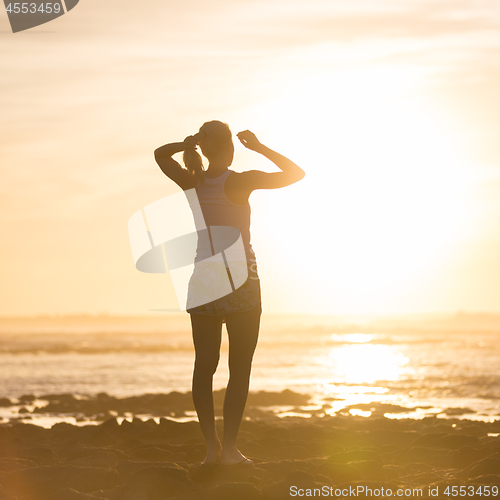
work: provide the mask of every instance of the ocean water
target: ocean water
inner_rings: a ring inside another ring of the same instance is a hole
[[[250,391],[280,391],[288,389],[311,395],[310,408],[328,413],[343,412],[367,416],[381,404],[388,404],[384,411],[388,418],[421,418],[430,414],[446,417],[492,420],[500,418],[500,318],[496,316],[459,314],[454,316],[379,318],[342,318],[299,316],[263,316],[259,344],[255,354]],[[93,395],[104,392],[116,397],[190,390],[194,354],[191,341],[189,317],[184,313],[145,318],[79,317],[0,318],[0,397],[17,398],[30,393],[38,397],[48,394],[69,393],[83,395]],[[227,336],[224,335],[221,360],[214,382],[215,390],[224,387],[227,381]]]

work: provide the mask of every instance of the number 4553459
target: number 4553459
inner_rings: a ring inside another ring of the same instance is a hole
[[[17,14],[21,13],[26,14],[30,13],[32,14],[39,13],[43,13],[50,14],[54,13],[58,14],[61,10],[61,3],[43,3],[39,4],[26,2],[27,3],[12,3],[8,4],[6,9],[8,13],[12,13]]]
[[[494,497],[498,496],[499,492],[498,486],[475,486],[477,487],[472,486],[447,486],[444,492],[444,495],[453,497],[460,496],[483,496],[487,497],[490,496]]]

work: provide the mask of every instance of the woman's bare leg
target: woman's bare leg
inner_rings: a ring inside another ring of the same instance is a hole
[[[195,361],[192,384],[192,394],[199,421],[207,446],[207,454],[202,464],[218,463],[221,453],[221,444],[218,437],[215,425],[213,394],[213,376],[219,363],[222,326],[222,318],[192,314],[191,319],[193,340],[195,349]]]
[[[229,366],[230,376],[224,400],[224,438],[220,462],[225,465],[230,465],[245,461],[245,457],[238,450],[236,444],[237,437],[248,394],[252,361],[258,338],[261,312],[259,307],[251,311],[226,315],[226,323],[229,339]]]

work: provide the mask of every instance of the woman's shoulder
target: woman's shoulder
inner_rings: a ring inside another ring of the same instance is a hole
[[[237,172],[233,170],[229,170],[230,174],[232,174],[228,176],[228,178],[229,179],[236,182],[247,182],[259,175],[264,174],[265,174],[265,172],[258,170],[249,170],[241,172]]]
[[[226,196],[229,200],[237,205],[248,205],[248,199],[251,192],[248,188],[247,176],[245,175],[249,172],[239,172],[231,171],[231,175],[228,176],[224,186],[224,191]]]

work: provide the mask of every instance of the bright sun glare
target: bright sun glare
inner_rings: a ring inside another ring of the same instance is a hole
[[[325,363],[334,367],[337,376],[342,383],[353,384],[359,383],[364,384],[376,383],[377,381],[396,380],[402,375],[409,360],[400,352],[395,350],[391,346],[366,344],[362,345],[351,345],[345,346],[340,349],[332,349]]]
[[[282,257],[284,266],[303,262],[309,276],[322,277],[317,289],[324,297],[334,290],[355,297],[350,304],[343,304],[345,311],[359,312],[390,304],[403,290],[407,291],[422,274],[430,275],[446,256],[458,234],[464,212],[463,191],[465,179],[465,169],[451,133],[435,118],[419,96],[419,76],[416,71],[399,67],[366,68],[318,77],[305,77],[302,82],[259,110],[261,121],[269,125],[269,134],[288,156],[304,166],[307,174],[299,189],[291,188],[279,193],[279,201],[291,208],[291,213],[272,229],[273,238],[293,236],[294,251]],[[374,291],[381,303],[373,302]]]

